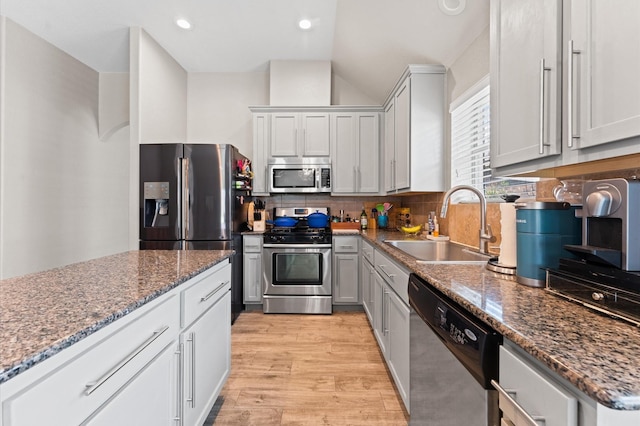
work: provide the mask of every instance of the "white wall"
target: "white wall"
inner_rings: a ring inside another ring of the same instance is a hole
[[[187,140],[192,142],[229,143],[237,147],[241,153],[251,158],[253,154],[252,143],[252,116],[248,107],[256,105],[267,105],[269,101],[269,73],[263,72],[253,73],[188,73]]]
[[[98,122],[99,74],[93,70],[11,21],[6,19],[2,53],[2,131],[0,135],[1,160],[0,249],[0,278],[7,278],[127,250],[128,234],[128,183],[129,175],[128,128],[117,131],[104,141],[99,140]]]
[[[450,101],[454,100],[479,81],[490,72],[490,62],[489,25],[484,30],[450,66],[447,77]]]

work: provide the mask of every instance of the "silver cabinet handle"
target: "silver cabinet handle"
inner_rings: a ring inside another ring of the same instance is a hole
[[[508,404],[512,406],[512,408],[520,414],[528,426],[540,426],[540,422],[546,423],[544,417],[536,416],[532,416],[528,413],[525,410],[511,395],[511,394],[515,395],[516,392],[511,390],[506,390],[499,385],[499,383],[494,380],[491,380],[491,383],[501,396],[504,397]]]
[[[389,294],[387,290],[383,290],[383,302],[382,306],[383,310],[383,335],[387,335],[389,331],[388,326],[388,316],[387,314],[389,302]]]
[[[355,247],[352,245],[340,245],[340,248],[346,249],[349,248],[347,249],[352,249]]]
[[[379,265],[379,269],[390,279],[393,280],[395,276],[395,274],[389,274],[384,268],[385,265]]]
[[[190,402],[192,408],[195,408],[195,379],[196,375],[195,370],[195,364],[196,360],[195,349],[196,342],[195,341],[195,333],[191,332],[187,341],[187,342],[191,344],[191,348],[190,377],[191,375],[190,382],[190,396],[187,400],[187,402]]]
[[[573,101],[574,93],[574,80],[573,76],[574,70],[574,66],[573,61],[574,55],[578,55],[582,52],[574,49],[574,44],[573,40],[569,40],[568,45],[568,54],[567,71],[568,75],[567,94],[568,99],[567,106],[567,110],[568,120],[567,124],[568,144],[569,149],[573,147],[573,139],[578,139],[580,138],[579,134],[574,135],[574,99]]]
[[[260,248],[260,246],[258,245],[247,245],[246,244],[245,249],[254,249],[259,250]]]
[[[222,283],[218,286],[218,287],[209,293],[205,296],[200,299],[201,302],[204,302],[208,300],[222,288],[226,285],[229,284],[230,281],[226,281]]]
[[[179,425],[181,424],[182,412],[182,383],[183,379],[182,370],[182,364],[183,344],[179,343],[177,349],[174,353],[177,357],[178,361],[177,362],[177,387],[178,391],[176,393],[176,415],[171,419]]]
[[[545,67],[545,61],[543,57],[540,61],[539,79],[540,77],[539,88],[540,92],[539,97],[540,102],[539,109],[540,116],[539,125],[539,153],[540,155],[544,154],[544,146],[550,146],[549,142],[545,142],[545,125],[544,127],[545,119],[545,72],[551,70],[551,68]]]
[[[115,374],[138,355],[142,351],[151,344],[170,328],[168,326],[164,326],[158,330],[154,331],[152,336],[143,342],[142,344],[99,379],[86,385],[85,395],[89,396]]]

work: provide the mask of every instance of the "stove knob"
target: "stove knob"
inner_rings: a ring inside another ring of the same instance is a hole
[[[593,292],[591,296],[594,301],[601,301],[605,299],[605,295],[603,293],[597,292]]]

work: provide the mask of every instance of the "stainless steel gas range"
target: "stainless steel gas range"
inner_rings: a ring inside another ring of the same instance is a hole
[[[300,207],[302,208],[276,208],[273,215],[275,223],[283,222],[291,226],[275,226],[264,234],[263,249],[263,280],[264,284],[263,311],[268,313],[332,314],[331,256],[331,231],[328,221],[325,227],[318,228],[310,227],[306,219],[309,214],[316,213],[329,214],[329,208]],[[278,221],[279,218],[289,218],[292,220]]]

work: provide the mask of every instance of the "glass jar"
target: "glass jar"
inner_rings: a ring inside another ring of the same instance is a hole
[[[554,196],[558,202],[567,202],[573,205],[582,205],[582,197],[583,179],[568,179],[566,180],[560,180],[561,184],[554,187],[553,192]]]

